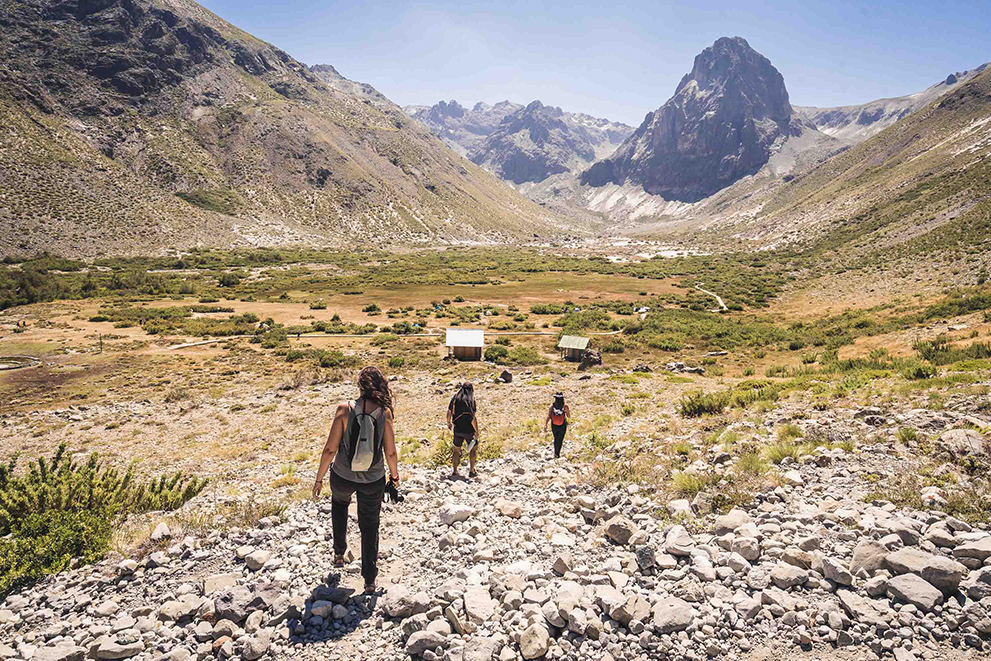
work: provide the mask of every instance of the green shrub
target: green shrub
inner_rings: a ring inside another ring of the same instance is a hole
[[[900,442],[906,444],[918,440],[918,433],[914,428],[906,427],[901,427],[897,433],[897,437]]]
[[[543,358],[535,348],[527,346],[517,346],[510,348],[506,357],[506,361],[512,364],[520,366],[529,366],[542,365],[548,362],[545,358]]]
[[[617,340],[613,340],[602,347],[602,352],[616,354],[625,352],[625,347],[622,342]]]
[[[916,342],[913,346],[914,350],[924,359],[935,365],[944,365],[962,360],[991,358],[991,343],[975,342],[965,347],[958,347],[952,346],[947,338],[942,336],[933,340]]]
[[[360,363],[360,359],[356,356],[347,355],[338,350],[324,350],[319,353],[318,360],[320,367],[327,368],[350,367],[357,367]]]
[[[90,562],[102,556],[108,548],[111,533],[122,519],[132,513],[176,509],[200,492],[206,485],[207,481],[179,473],[143,481],[135,474],[133,465],[124,472],[105,466],[94,452],[84,464],[77,463],[70,458],[63,443],[47,462],[43,457],[31,462],[23,474],[16,474],[16,456],[5,466],[0,467],[0,597],[14,589],[31,583],[50,573],[62,571],[75,556]]]
[[[678,403],[678,410],[682,417],[690,418],[721,413],[728,405],[730,398],[728,392],[705,393],[701,390],[687,393]]]
[[[388,362],[388,366],[393,369],[401,368],[405,365],[406,361],[404,357],[391,357]]]
[[[621,407],[621,414],[625,417],[630,417],[636,412],[636,408],[634,404],[628,402],[624,402]]]
[[[286,362],[294,362],[303,359],[306,355],[304,351],[296,349],[294,349],[287,352],[285,358]]]
[[[769,470],[769,466],[766,460],[757,451],[750,451],[741,455],[734,468],[737,473],[744,476],[753,477],[757,477],[763,475]]]
[[[491,345],[484,350],[484,359],[491,362],[500,363],[505,360],[509,352],[509,351],[504,345]]]
[[[369,313],[378,313],[382,310],[376,303],[372,302],[362,308],[362,312]]]
[[[938,369],[927,363],[918,363],[907,365],[901,369],[903,377],[909,380],[923,380],[933,378],[938,376]]]
[[[218,279],[218,285],[222,287],[234,287],[240,284],[241,280],[240,277],[233,273],[223,273]]]
[[[535,304],[530,307],[530,312],[539,315],[557,315],[564,314],[566,310],[564,306],[556,304]]]

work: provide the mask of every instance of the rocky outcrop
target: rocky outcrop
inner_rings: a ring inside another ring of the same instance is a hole
[[[681,80],[673,97],[657,110],[648,114],[639,128],[611,157],[596,163],[581,175],[581,183],[596,187],[612,183],[621,185],[628,182],[641,186],[646,192],[669,200],[696,201],[708,196],[748,175],[754,174],[767,163],[776,140],[801,133],[803,127],[792,121],[792,110],[783,78],[768,59],[750,47],[746,40],[736,37],[720,39],[696,57],[692,71]]]

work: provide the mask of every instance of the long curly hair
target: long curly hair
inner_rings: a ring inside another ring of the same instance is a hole
[[[380,406],[388,409],[394,413],[394,399],[389,386],[389,382],[379,368],[374,366],[366,366],[358,373],[357,384],[361,393],[361,397],[375,402]]]

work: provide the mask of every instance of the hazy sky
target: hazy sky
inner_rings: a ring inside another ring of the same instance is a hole
[[[201,0],[202,4],[229,21],[308,64],[330,63],[348,78],[369,83],[398,104],[432,104],[441,99],[456,99],[464,105],[508,99],[525,104],[532,100],[638,125],[646,113],[666,102],[698,52],[722,36],[742,36],[783,74],[793,105],[847,105],[916,92],[954,73],[991,60],[991,4],[988,0],[855,2],[850,0],[806,0],[764,1],[708,0],[703,8],[675,2],[546,2],[506,0],[489,4],[473,2],[381,2]]]

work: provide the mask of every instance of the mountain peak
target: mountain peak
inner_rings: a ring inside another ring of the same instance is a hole
[[[706,197],[748,175],[756,173],[768,160],[771,146],[776,138],[789,132],[792,110],[783,78],[768,59],[755,50],[741,37],[723,37],[697,55],[691,72],[684,76],[670,99],[656,111],[647,115],[642,125],[610,158],[595,164],[582,174],[582,183],[598,186],[630,182],[641,185],[649,193],[680,201],[695,201]]]

